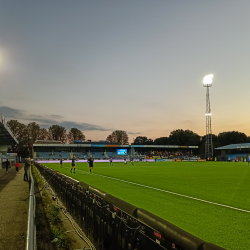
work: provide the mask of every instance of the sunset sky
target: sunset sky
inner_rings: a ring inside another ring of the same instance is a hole
[[[212,129],[213,133],[236,130],[250,135],[249,98],[250,88],[250,36],[249,27],[250,19],[250,0],[169,1],[145,0],[129,1],[45,0],[41,1],[25,0],[1,1],[0,8],[0,112],[8,119],[16,119],[27,124],[33,120],[44,127],[59,123],[67,128],[76,127],[83,131],[87,139],[104,140],[115,129],[128,131],[130,142],[137,136],[146,136],[153,139],[168,135],[173,129],[189,129],[201,135],[205,135],[205,97],[206,91],[201,82],[205,75],[214,73],[213,85],[211,89]]]

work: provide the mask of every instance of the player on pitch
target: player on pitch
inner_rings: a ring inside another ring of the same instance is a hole
[[[60,162],[61,168],[63,168],[63,160],[61,155]]]
[[[93,163],[94,161],[91,154],[90,157],[87,162],[88,162],[90,171],[90,174],[92,174],[91,170],[93,170]]]
[[[132,166],[134,166],[134,161],[132,157],[131,160],[130,159]]]
[[[72,169],[73,169],[75,174],[75,155],[73,155],[72,161],[71,166],[72,164],[70,172],[72,173]]]
[[[113,167],[113,160],[111,156],[110,158],[110,167],[112,165]]]

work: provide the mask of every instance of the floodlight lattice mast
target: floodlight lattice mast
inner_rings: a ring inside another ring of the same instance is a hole
[[[205,76],[203,79],[204,87],[206,87],[206,126],[206,133],[205,152],[205,157],[206,159],[210,159],[213,158],[213,150],[212,137],[211,118],[211,111],[210,102],[209,87],[213,86],[212,85],[213,75],[212,74]]]

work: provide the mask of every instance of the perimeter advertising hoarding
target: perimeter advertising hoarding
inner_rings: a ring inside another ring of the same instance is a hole
[[[174,145],[143,145],[143,147],[156,148],[177,148],[180,146]],[[137,147],[137,145],[132,145],[135,147]]]

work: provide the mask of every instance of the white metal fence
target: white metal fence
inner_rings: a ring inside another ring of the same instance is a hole
[[[28,218],[27,231],[26,242],[26,246],[25,250],[36,250],[36,234],[35,215],[35,210],[36,204],[35,199],[34,180],[32,175],[31,166],[30,169],[29,174],[30,182],[30,186],[29,205]]]

